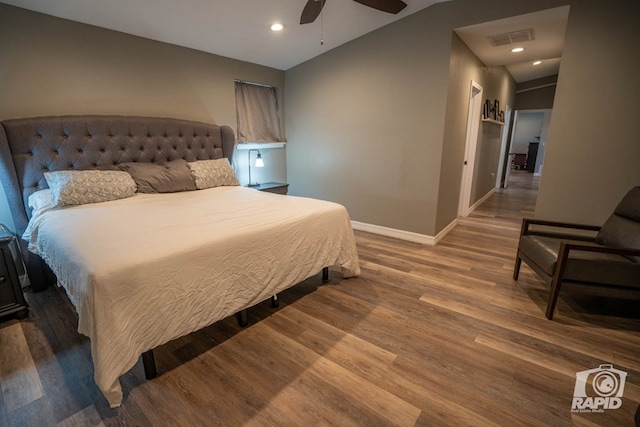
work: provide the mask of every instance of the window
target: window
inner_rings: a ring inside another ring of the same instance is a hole
[[[235,90],[237,121],[237,138],[238,142],[283,142],[276,96],[276,87],[236,80],[235,83]]]

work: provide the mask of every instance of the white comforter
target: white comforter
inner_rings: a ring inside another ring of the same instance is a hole
[[[171,340],[197,330],[255,304],[317,273],[325,266],[340,265],[346,277],[359,274],[359,264],[350,220],[345,208],[338,204],[313,199],[272,194],[241,187],[218,187],[213,189],[167,194],[138,194],[128,199],[50,210],[32,219],[28,229],[29,249],[44,258],[68,294],[79,315],[79,332],[90,337],[96,382],[113,408],[121,404],[122,396],[119,378],[133,366],[141,354]]]

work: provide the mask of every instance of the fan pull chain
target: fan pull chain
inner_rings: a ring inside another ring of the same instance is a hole
[[[323,14],[324,8],[324,4],[325,0],[319,0],[323,3],[321,3],[320,20],[320,31],[321,29],[320,45],[322,46],[324,45],[323,32],[323,18],[324,12]]]

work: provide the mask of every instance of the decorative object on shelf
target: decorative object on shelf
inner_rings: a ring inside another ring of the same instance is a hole
[[[498,100],[496,99],[492,102],[487,98],[483,106],[482,120],[484,121],[497,122],[504,123],[504,110],[500,110],[499,107],[500,105]]]
[[[258,182],[252,183],[251,178],[251,152],[255,151],[257,152],[257,156],[255,162],[255,167],[264,167],[264,162],[261,156],[260,150],[256,149],[252,149],[248,150],[248,160],[249,176],[249,180],[247,186],[256,186],[260,184]]]

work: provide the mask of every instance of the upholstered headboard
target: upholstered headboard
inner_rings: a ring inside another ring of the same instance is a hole
[[[214,159],[223,157],[232,158],[235,140],[233,129],[229,127],[176,119],[150,117],[81,115],[77,116],[56,116],[6,120],[0,125],[0,182],[4,187],[17,233],[21,236],[26,228],[30,214],[27,204],[28,197],[37,190],[48,188],[43,172],[70,169],[109,169],[122,162],[138,162],[161,163],[177,159],[184,159],[188,161]]]

